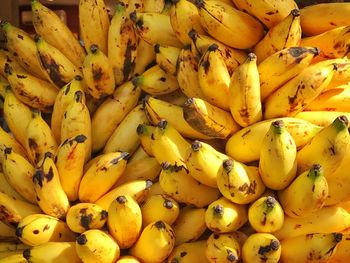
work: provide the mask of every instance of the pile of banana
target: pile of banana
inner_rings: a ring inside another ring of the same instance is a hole
[[[0,130],[0,263],[114,263],[215,263],[236,262],[257,263],[350,262],[350,137],[349,133],[350,97],[350,3],[317,4],[299,9],[294,0],[175,0],[171,3],[164,0],[119,0],[113,9],[107,8],[103,0],[79,0],[80,42],[54,12],[37,0],[31,0],[35,38],[6,21],[1,21],[0,26],[6,37],[6,49],[0,50],[0,104],[5,125]]]

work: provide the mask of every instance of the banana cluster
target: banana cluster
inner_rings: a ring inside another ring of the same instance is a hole
[[[166,263],[350,262],[350,248],[350,137],[348,128],[350,115],[350,22],[350,3],[317,4],[300,9],[294,0],[173,0],[121,0],[111,10],[103,0],[79,0],[80,40],[76,37],[51,9],[36,0],[31,0],[35,38],[6,21],[1,21],[0,26],[6,38],[6,49],[0,51],[0,107],[5,125],[0,128],[0,263],[52,262],[83,263]]]

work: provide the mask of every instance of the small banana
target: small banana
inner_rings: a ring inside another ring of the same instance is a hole
[[[35,246],[43,244],[47,242],[68,242],[75,241],[75,235],[69,228],[65,222],[51,216],[43,214],[33,214],[22,218],[17,227],[16,232],[16,236],[25,244],[31,246]]]
[[[199,241],[184,243],[175,247],[169,257],[167,262],[170,263],[176,262],[181,263],[190,263],[198,261],[199,262],[205,263],[209,263],[210,262],[206,257],[205,253],[206,247],[206,240],[202,240],[200,241]]]
[[[207,240],[207,244],[205,254],[209,262],[223,262],[221,263],[237,262],[241,261],[242,257],[242,253],[240,244],[239,244],[234,235],[229,233],[223,234],[212,233]]]
[[[3,173],[4,172],[0,172],[0,192],[5,194],[11,197],[16,200],[21,200],[19,201],[27,202],[25,198],[20,195],[9,183],[7,179]]]
[[[163,71],[172,76],[176,76],[177,70],[177,63],[181,49],[171,46],[162,46],[158,44],[156,44],[154,48],[154,50],[156,54],[156,62]]]
[[[114,238],[120,247],[122,249],[126,249],[131,247],[138,239],[140,235],[142,228],[142,218],[141,209],[137,202],[130,196],[126,195],[121,195],[116,198],[111,204],[108,210],[108,221],[107,221],[109,232]]]
[[[120,256],[120,249],[118,243],[108,234],[100,230],[96,229],[92,229],[86,231],[76,238],[76,252],[78,256],[83,262],[90,263],[112,263],[116,261]]]
[[[113,69],[107,56],[96,44],[92,44],[88,49],[88,53],[84,60],[83,67],[84,80],[86,81],[87,88],[87,92],[96,99],[101,99],[109,95],[113,94],[115,87],[115,80],[114,76]]]
[[[66,218],[66,222],[69,228],[74,232],[78,233],[82,233],[90,229],[100,229],[104,226],[107,221],[108,214],[107,210],[103,210],[99,205],[88,203],[78,203],[78,204],[71,206],[67,213]]]
[[[166,223],[160,220],[150,224],[144,228],[139,238],[134,245],[129,251],[130,254],[140,259],[145,262],[163,262],[171,253],[174,247],[175,236],[172,228]]]
[[[142,148],[148,155],[153,157],[154,156],[152,150],[152,135],[154,131],[155,127],[151,125],[141,124],[139,126],[138,124],[136,131],[140,139],[140,143]]]

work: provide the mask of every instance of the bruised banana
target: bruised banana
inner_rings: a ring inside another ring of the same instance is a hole
[[[177,70],[177,63],[181,49],[171,46],[162,46],[158,44],[156,44],[154,48],[156,55],[156,62],[162,70],[168,74],[169,75],[176,76]]]
[[[154,126],[150,125],[143,124],[139,124],[136,130],[137,133],[139,137],[141,146],[142,148],[148,155],[153,157],[154,156],[152,150],[152,135],[155,128]]]
[[[235,236],[229,233],[225,234],[220,234],[212,233],[207,240],[207,246],[205,252],[205,254],[209,262],[239,262],[242,258],[242,254],[241,247],[237,240],[236,240]]]
[[[27,71],[17,62],[17,61],[14,55],[13,56],[10,52],[3,49],[0,49],[0,74],[5,77],[6,77],[5,67],[8,63],[12,69],[13,68],[16,72],[20,72],[23,73]]]
[[[184,243],[175,247],[170,255],[168,259],[168,263],[176,262],[181,263],[190,263],[198,261],[199,262],[205,263],[209,263],[209,261],[206,257],[205,253],[206,247],[206,240],[201,240],[199,241]]]
[[[27,157],[27,153],[25,148],[13,137],[8,133],[1,127],[0,128],[0,163],[1,163],[4,157],[4,150],[7,146],[8,147],[12,148],[13,151],[19,154],[24,157]]]

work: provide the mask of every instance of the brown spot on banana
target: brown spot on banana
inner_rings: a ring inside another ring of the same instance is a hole
[[[42,64],[44,68],[48,73],[50,78],[55,84],[56,86],[61,87],[65,85],[67,83],[63,81],[62,78],[60,71],[60,66],[50,57],[46,55],[39,52],[39,57]]]

